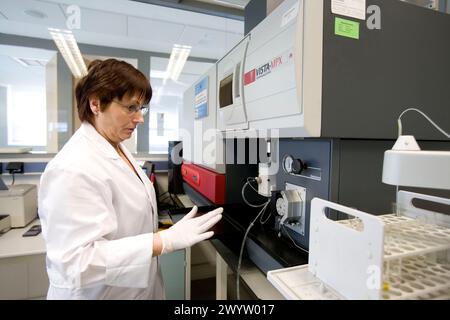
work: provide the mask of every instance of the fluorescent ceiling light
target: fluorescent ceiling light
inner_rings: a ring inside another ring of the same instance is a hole
[[[150,78],[153,79],[164,79],[168,78],[167,73],[166,71],[155,70],[151,70],[150,73]]]
[[[46,66],[47,62],[48,61],[38,59],[30,58],[26,58],[12,57],[14,60],[20,64],[25,67],[41,67]]]
[[[172,50],[165,76],[164,82],[166,82],[168,78],[172,79],[173,81],[177,81],[183,69],[192,48],[191,46],[181,45],[175,44]]]
[[[24,11],[24,13],[31,17],[39,19],[44,19],[48,17],[46,14],[41,11],[32,9],[28,9]]]
[[[77,43],[73,34],[70,30],[64,30],[49,28],[48,29],[55,43],[59,50],[72,73],[75,78],[81,78],[87,74],[87,68],[83,58],[79,49]]]

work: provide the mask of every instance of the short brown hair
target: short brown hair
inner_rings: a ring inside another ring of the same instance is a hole
[[[152,90],[149,81],[145,75],[128,63],[114,59],[108,59],[103,61],[99,60],[95,60],[90,63],[88,69],[88,74],[81,79],[78,83],[75,90],[79,118],[82,122],[87,121],[92,124],[94,117],[88,100],[94,96],[100,100],[100,107],[103,112],[111,102],[117,98],[120,100],[127,94],[139,96],[143,100],[143,104],[148,104],[152,96]]]

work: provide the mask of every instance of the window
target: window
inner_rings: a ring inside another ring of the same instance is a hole
[[[50,66],[50,61],[54,59],[56,54],[54,51],[23,47],[0,45],[0,147],[26,146],[41,151],[46,150],[47,146],[47,103],[48,95],[52,93],[50,89],[51,86],[47,71]]]
[[[196,82],[213,65],[210,63],[187,61],[178,80],[174,81],[169,78],[166,72],[169,61],[169,58],[160,58],[152,57],[151,62],[150,82],[153,90],[153,97],[150,103],[149,128],[149,152],[156,154],[167,154],[168,150],[168,141],[174,140],[178,140],[178,130],[179,126],[178,119],[178,113],[183,105],[183,98],[184,92]]]

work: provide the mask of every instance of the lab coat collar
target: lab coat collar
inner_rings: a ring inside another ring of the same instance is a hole
[[[115,159],[119,159],[120,157],[119,155],[112,145],[89,123],[84,121],[81,125],[80,129],[83,135],[85,136],[91,141],[95,143],[96,147],[98,147],[100,151],[104,153],[108,158]]]
[[[151,204],[153,211],[154,214],[157,213],[156,198],[156,194],[154,189],[151,185],[151,183],[149,179],[145,175],[143,171],[132,155],[126,147],[121,143],[120,145],[121,149],[129,160],[135,169],[145,188],[147,194],[151,200]]]
[[[82,122],[80,129],[82,134],[91,141],[92,141],[99,150],[104,153],[106,157],[117,160],[121,158],[112,145],[102,136],[96,130],[91,124],[87,122]],[[147,194],[151,200],[152,210],[153,208],[153,213],[157,213],[156,200],[156,195],[153,187],[150,186],[150,182],[144,183],[145,179],[149,180],[144,174],[135,160],[131,154],[125,146],[121,142],[120,144],[121,150],[123,151],[134,167],[144,185]]]

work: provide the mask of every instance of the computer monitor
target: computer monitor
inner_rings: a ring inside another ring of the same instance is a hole
[[[146,160],[142,166],[143,171],[145,172],[149,179],[152,183],[154,187],[157,200],[158,201],[160,194],[159,188],[157,183],[155,169],[156,167],[154,163]]]
[[[172,194],[184,194],[183,182],[182,177],[181,171],[182,159],[183,154],[182,153],[182,141],[169,141],[168,148],[168,191]]]

